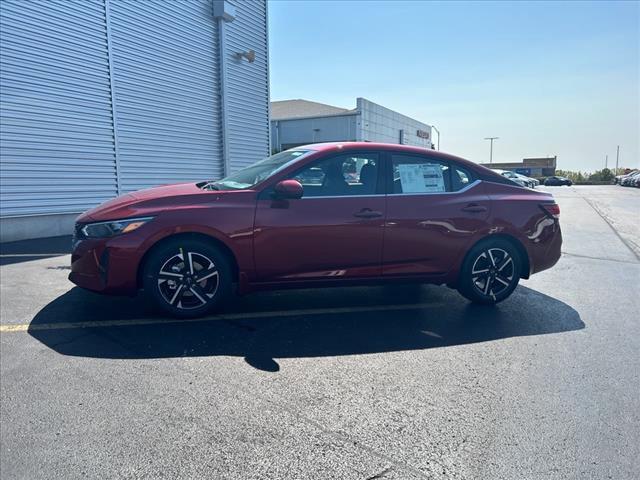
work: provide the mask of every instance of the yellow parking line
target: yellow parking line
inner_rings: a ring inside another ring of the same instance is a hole
[[[32,324],[0,324],[0,333],[11,333],[41,330],[53,330],[83,328],[114,327],[177,323],[190,323],[220,320],[228,320],[249,319],[269,317],[284,317],[312,315],[369,312],[403,310],[414,310],[436,305],[440,302],[433,302],[429,303],[403,304],[354,307],[342,307],[272,311],[248,312],[240,313],[222,314],[199,318],[189,319],[176,319],[158,318],[93,321]]]

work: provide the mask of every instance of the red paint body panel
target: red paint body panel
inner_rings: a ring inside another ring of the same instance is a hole
[[[240,290],[306,285],[326,285],[365,281],[387,281],[418,278],[422,281],[454,283],[466,252],[479,240],[490,235],[506,235],[519,241],[528,256],[531,274],[550,267],[559,259],[562,239],[558,222],[540,209],[540,203],[553,203],[552,195],[505,184],[501,176],[471,162],[438,152],[407,146],[356,142],[340,144],[319,144],[301,148],[315,151],[248,190],[226,191],[202,190],[192,183],[164,186],[123,195],[79,216],[77,222],[84,223],[150,216],[155,218],[133,232],[103,239],[86,239],[75,243],[70,280],[87,289],[112,294],[134,294],[139,287],[139,275],[145,255],[158,242],[173,235],[189,233],[206,236],[223,245],[231,252],[237,265]],[[461,165],[481,179],[461,191],[441,194],[384,194],[347,197],[311,197],[277,201],[264,193],[300,167],[324,157],[351,150],[384,152],[393,151],[425,155]],[[381,215],[370,218],[353,216],[365,208]],[[480,212],[461,210],[470,204],[481,206]]]
[[[539,205],[546,203],[553,203],[553,198],[550,194],[504,185],[491,185],[489,197],[492,205],[492,214],[489,220],[495,233],[506,234],[515,238],[521,242],[528,254],[531,274],[547,269],[554,265],[560,257],[560,250],[562,239],[559,222],[548,217]]]
[[[384,194],[376,197],[306,198],[298,200],[259,200],[256,208],[254,252],[258,281],[304,280],[323,278],[348,278],[380,275],[383,243],[385,199]],[[366,208],[381,212],[381,217],[369,219],[357,218],[354,214]]]
[[[482,182],[478,182],[461,193],[389,195],[387,202],[387,219],[386,223],[383,273],[387,275],[446,274],[453,268],[452,259],[462,257],[471,244],[488,233],[486,220],[490,212],[490,202]],[[474,213],[461,210],[471,203],[485,210]]]
[[[80,216],[77,222],[101,221],[155,215],[154,219],[133,232],[106,239],[90,239],[80,242],[74,249],[72,257],[72,271],[70,278],[74,283],[92,290],[118,294],[134,294],[138,288],[138,270],[147,251],[161,240],[176,234],[192,233],[205,235],[221,242],[231,250],[240,269],[252,278],[254,274],[253,251],[253,222],[255,210],[256,193],[252,191],[230,191],[220,192],[199,190],[195,186],[190,190],[179,184],[176,190],[180,192],[176,198],[169,195],[170,186],[147,190],[141,199],[128,195],[107,203],[107,209],[94,209]],[[99,269],[91,259],[100,258],[105,249],[109,251],[109,267],[106,281],[100,282]],[[156,189],[158,195],[149,195]]]

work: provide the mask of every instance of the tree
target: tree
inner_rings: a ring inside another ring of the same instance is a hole
[[[603,170],[598,170],[593,173],[588,177],[589,181],[598,182],[610,182],[613,178],[613,173],[607,168],[601,169]]]

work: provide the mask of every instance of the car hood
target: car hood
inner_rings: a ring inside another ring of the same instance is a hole
[[[80,223],[111,220],[156,214],[163,210],[185,208],[207,201],[216,201],[232,192],[211,191],[199,189],[196,183],[182,183],[156,187],[124,194],[87,211],[79,216],[76,221]]]

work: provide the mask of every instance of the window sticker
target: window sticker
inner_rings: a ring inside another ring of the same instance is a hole
[[[423,193],[444,192],[445,189],[442,166],[439,164],[398,164],[398,168],[403,193]]]

